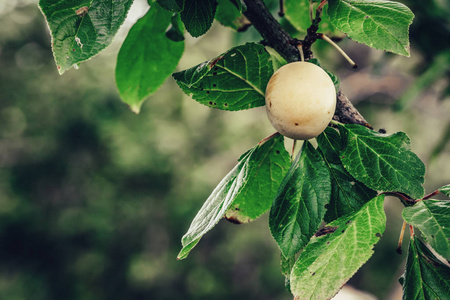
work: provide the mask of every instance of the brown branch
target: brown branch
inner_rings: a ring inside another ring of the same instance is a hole
[[[288,62],[300,61],[300,57],[298,49],[297,50],[298,41],[293,38],[283,29],[279,23],[268,10],[262,0],[244,0],[247,7],[247,10],[243,13],[261,35],[263,37],[265,45],[269,46],[274,49]],[[337,95],[337,107],[334,119],[342,123],[346,123],[357,124],[372,128],[360,113],[356,110],[352,104],[340,89]]]

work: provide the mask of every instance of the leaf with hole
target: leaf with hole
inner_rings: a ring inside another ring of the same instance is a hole
[[[39,6],[46,19],[51,32],[53,53],[60,74],[84,61],[88,60],[110,45],[119,28],[125,20],[129,9],[133,1],[129,0],[106,1],[94,0],[68,1],[70,0],[39,0]]]
[[[386,218],[383,207],[384,194],[374,198],[354,213],[346,215],[328,224],[326,228],[332,228],[331,233],[315,236],[311,240],[301,253],[291,273],[290,280],[292,293],[298,300],[307,299],[331,299],[339,290],[372,255],[374,246],[378,241],[385,229]]]
[[[319,228],[325,214],[325,205],[329,202],[331,191],[330,173],[317,150],[307,141],[305,141],[302,148],[281,184],[270,211],[269,220],[269,225],[271,233],[285,257],[289,257],[295,254],[303,248],[314,234]]]
[[[363,1],[357,0],[329,0],[329,6],[327,11],[332,24],[338,29],[345,33],[352,39],[357,42],[365,44],[376,49],[388,51],[406,56],[410,56],[409,35],[409,27],[412,22],[414,15],[409,8],[400,3],[386,0],[367,0]]]
[[[404,208],[402,214],[405,221],[411,225],[418,228],[422,232],[430,246],[445,258],[450,261],[450,201],[434,200],[424,200],[418,202],[413,206]]]
[[[450,270],[449,266],[444,264],[436,258],[426,246],[426,245],[414,236],[410,241],[405,272],[399,280],[403,287],[403,299],[406,300],[414,299],[421,300],[427,300],[432,299],[441,300],[448,299],[450,292]]]
[[[220,221],[231,207],[241,209],[242,213],[234,216],[235,220],[243,220],[247,222],[259,216],[269,209],[273,197],[284,175],[290,164],[289,154],[281,147],[284,147],[284,138],[280,134],[262,143],[257,145],[248,151],[240,158],[239,162],[223,179],[208,198],[192,222],[187,232],[182,239],[182,243],[183,247],[178,256],[178,260],[186,257],[199,240]],[[257,199],[262,203],[255,203]]]
[[[187,70],[179,72],[173,74],[173,77],[184,92],[200,103],[215,108],[233,111],[238,110],[242,110],[265,105],[265,99],[264,95],[267,84],[273,72],[272,62],[269,54],[262,45],[253,43],[247,43],[247,44],[233,48],[217,57]]]
[[[406,134],[401,131],[391,135],[381,134],[362,126],[349,124],[350,125],[339,125],[339,129],[342,138],[343,148],[340,153],[340,157],[344,167],[353,177],[373,190],[388,192],[402,192],[416,199],[420,198],[425,194],[422,185],[424,181],[425,167],[423,163],[410,149],[410,141]]]
[[[119,52],[116,67],[116,83],[122,100],[136,113],[138,113],[145,98],[157,90],[176,67],[184,50],[184,42],[176,42],[172,41],[166,37],[165,32],[171,21],[171,13],[154,4],[146,14],[145,16],[138,20],[130,30]]]

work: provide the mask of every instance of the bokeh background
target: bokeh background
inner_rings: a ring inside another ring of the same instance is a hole
[[[121,29],[112,46],[90,61],[60,76],[53,61],[49,32],[35,0],[0,0],[0,299],[16,300],[129,299],[291,299],[279,269],[279,252],[267,226],[267,215],[248,225],[236,225],[222,221],[204,237],[186,260],[176,261],[181,239],[200,206],[218,182],[235,164],[240,155],[273,131],[266,118],[264,108],[238,112],[224,112],[202,106],[183,94],[171,79],[144,104],[140,115],[135,115],[119,99],[114,80],[114,68],[118,50],[129,28],[147,9],[146,1],[135,0],[129,19]],[[449,3],[445,0],[414,1],[404,1],[417,15],[411,30],[411,58],[399,57],[346,40],[340,43],[361,68],[355,71],[330,47],[318,40],[315,52],[323,65],[341,77],[343,89],[374,127],[386,129],[388,133],[403,130],[411,137],[413,149],[427,165],[426,190],[430,192],[450,181],[450,133],[449,68],[450,46]],[[387,229],[370,260],[348,283],[352,287],[372,294],[372,299],[401,299],[401,290],[397,280],[403,271],[405,256],[394,253],[401,224],[401,205],[394,197],[385,201],[388,218]],[[260,39],[253,29],[241,35],[215,22],[211,31],[199,39],[187,37],[185,53],[178,68],[185,69],[216,56],[234,45]]]

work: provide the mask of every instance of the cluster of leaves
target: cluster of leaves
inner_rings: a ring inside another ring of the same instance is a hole
[[[262,141],[241,156],[238,163],[217,186],[200,210],[182,240],[183,247],[178,258],[185,258],[202,237],[224,217],[235,223],[248,223],[269,211],[269,228],[281,251],[282,273],[286,276],[288,288],[297,299],[328,299],[337,293],[341,286],[373,255],[373,247],[385,230],[384,193],[393,193],[411,201],[405,201],[404,220],[421,230],[431,247],[446,259],[450,259],[448,201],[422,200],[413,205],[415,199],[423,199],[425,167],[419,158],[411,151],[409,138],[402,131],[391,135],[382,134],[361,126],[335,123],[335,128],[327,128],[315,141],[304,141],[301,150],[293,161],[285,149],[283,136],[276,134]],[[158,0],[149,2],[151,9],[131,28],[118,56],[116,70],[116,82],[122,99],[137,113],[145,99],[156,90],[175,69],[184,50],[184,31],[197,38],[207,32],[215,18],[225,25],[238,30],[249,23],[243,14],[246,9],[245,1],[231,0]],[[212,108],[234,111],[263,106],[266,85],[274,71],[271,56],[262,44],[248,43],[233,48],[204,63],[172,75],[183,91],[197,101]],[[126,16],[132,0],[108,1],[90,0],[78,1],[40,0],[40,6],[52,32],[54,56],[60,73],[92,57],[109,45]],[[322,18],[319,30],[332,35],[347,35],[354,40],[374,48],[409,56],[408,28],[414,16],[408,8],[400,3],[383,0],[358,1],[352,0],[330,0]],[[405,274],[401,280],[406,300],[412,295],[423,299],[450,294],[449,268],[438,260],[419,239],[412,237]],[[311,24],[308,0],[285,0],[286,18],[295,29],[304,33]],[[448,195],[448,186],[440,190]]]

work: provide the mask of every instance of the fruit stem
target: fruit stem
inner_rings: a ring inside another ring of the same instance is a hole
[[[404,234],[406,227],[407,224],[406,221],[403,221],[403,222],[398,243],[398,247],[397,247],[396,251],[398,254],[402,254],[402,243],[404,235]]]
[[[309,3],[309,15],[311,23],[312,23],[314,18],[313,15],[313,4],[312,0],[310,0]]]
[[[299,43],[297,46],[300,53],[300,61],[303,61],[301,62],[305,61],[304,53],[303,51],[303,47],[302,43]]]
[[[294,152],[296,145],[297,141],[295,138],[293,141],[293,145],[291,155],[291,160],[293,160],[294,156]]]
[[[352,68],[356,69],[357,67],[356,63],[341,49],[338,45],[327,36],[321,33],[318,33],[317,36],[319,39],[323,39],[324,40],[333,46],[347,61],[351,64]]]
[[[278,12],[279,17],[284,17],[285,13],[284,12],[284,0],[279,0],[279,14]]]

